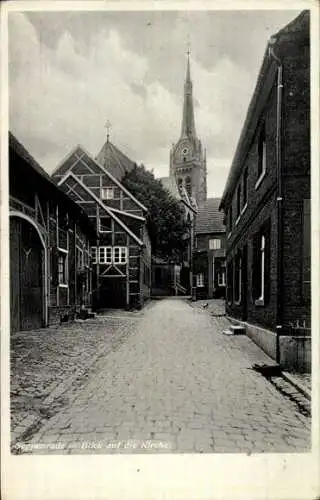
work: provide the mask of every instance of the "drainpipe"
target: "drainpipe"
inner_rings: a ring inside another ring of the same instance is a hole
[[[280,336],[283,331],[283,214],[284,210],[283,205],[283,191],[282,158],[282,110],[283,88],[283,65],[279,57],[275,54],[273,46],[276,40],[275,38],[271,38],[269,44],[269,55],[273,58],[276,63],[278,68],[277,73],[277,104],[276,137],[276,161],[277,183],[277,230],[278,228],[277,237],[277,303],[276,326],[276,362],[280,365]]]

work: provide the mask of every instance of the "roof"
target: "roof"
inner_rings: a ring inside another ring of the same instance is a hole
[[[174,178],[170,177],[163,177],[158,179],[161,183],[164,188],[168,190],[173,197],[179,200],[181,200],[181,196],[176,182]]]
[[[50,176],[40,165],[31,155],[27,150],[9,130],[9,147],[14,151],[24,160],[42,177],[48,182],[53,185],[57,188]]]
[[[96,157],[96,161],[100,164],[109,172],[119,181],[121,181],[125,174],[131,171],[135,166],[137,164],[130,159],[113,144],[108,140],[107,140]]]
[[[56,178],[58,183],[58,179],[70,171],[72,171],[72,169],[80,160],[86,164],[90,171],[100,174],[101,171],[107,175],[112,182],[113,182],[145,212],[148,211],[146,207],[115,177],[112,174],[112,173],[90,155],[81,145],[77,145],[64,159],[58,166],[54,171],[52,175]]]
[[[278,46],[290,36],[296,38],[303,33],[303,36],[309,35],[309,11],[303,11],[292,21],[269,39],[262,62],[254,92],[249,105],[244,123],[233,160],[231,166],[219,208],[221,210],[225,208],[231,198],[237,182],[241,174],[244,159],[250,146],[253,137],[266,100],[273,84],[276,73],[277,67],[274,59],[271,55],[272,52],[271,47]]]
[[[83,209],[79,206],[68,196],[64,192],[54,181],[50,176],[31,155],[18,139],[9,131],[9,148],[23,160],[25,165],[29,166],[36,175],[41,178],[44,184],[49,189],[50,197],[54,193],[55,197],[61,200],[62,203],[67,205],[69,209],[92,235],[96,235],[96,232],[90,220],[87,216]],[[13,168],[15,164],[10,163],[9,170]]]
[[[179,189],[175,179],[172,177],[163,177],[156,179],[161,182],[162,186],[169,191],[172,196],[178,201],[182,202],[186,205],[194,212],[196,212],[197,208],[196,202],[194,198],[188,196],[187,192],[184,186]]]
[[[218,232],[225,232],[225,227],[223,223],[223,213],[219,212],[220,198],[209,198],[205,201],[199,203],[197,212],[195,220],[195,234],[206,234]]]

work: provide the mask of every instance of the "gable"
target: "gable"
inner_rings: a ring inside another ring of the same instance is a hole
[[[69,172],[71,172],[80,179],[82,183],[89,187],[96,197],[101,198],[101,188],[114,188],[114,199],[119,201],[118,205],[111,202],[112,207],[128,211],[143,212],[147,211],[146,207],[141,203],[115,178],[100,164],[95,160],[81,147],[77,146],[54,172],[53,176],[58,182]],[[123,202],[120,203],[121,198],[126,200],[126,207],[122,206]]]
[[[86,212],[91,217],[95,217],[97,210],[97,204],[99,205],[99,209],[102,209],[106,214],[112,218],[114,222],[124,230],[138,245],[143,246],[143,242],[114,211],[105,204],[86,186],[82,183],[80,179],[71,172],[68,172],[59,182],[59,184],[69,196],[73,198]],[[122,214],[127,216],[130,214]]]

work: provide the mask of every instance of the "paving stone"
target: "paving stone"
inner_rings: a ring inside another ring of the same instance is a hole
[[[99,355],[84,377],[67,389],[67,399],[57,411],[32,437],[33,443],[58,437],[66,446],[62,453],[158,453],[169,451],[154,447],[150,443],[171,441],[173,452],[208,452],[239,453],[288,451],[301,450],[309,446],[310,418],[300,413],[296,405],[280,392],[258,373],[249,369],[254,362],[265,363],[269,358],[246,336],[226,337],[221,334],[227,323],[226,318],[214,318],[206,311],[192,307],[183,299],[161,300],[132,318],[119,310],[116,316],[102,318],[88,323],[82,332],[76,324],[61,331],[67,335],[67,341],[62,343],[63,355],[59,369],[62,378],[70,375],[70,368],[66,368],[64,357],[68,358],[68,341],[73,361],[90,364],[90,357]],[[53,342],[55,350],[62,336],[58,328],[53,334],[58,336]],[[104,354],[107,337],[110,349],[108,354]],[[139,445],[130,447],[131,439],[139,441]],[[89,355],[83,352],[88,347]],[[45,337],[44,346],[49,344]],[[33,449],[32,454],[41,452]],[[51,367],[59,365],[52,362]]]

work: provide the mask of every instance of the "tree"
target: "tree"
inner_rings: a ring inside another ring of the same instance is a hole
[[[186,241],[185,237],[188,230],[188,224],[185,220],[184,216],[184,212],[180,202],[174,198],[168,190],[164,188],[159,180],[154,177],[153,173],[147,170],[143,165],[139,166],[136,165],[122,180],[123,185],[148,209],[147,221],[153,254],[163,258],[177,259],[186,246]]]

